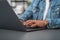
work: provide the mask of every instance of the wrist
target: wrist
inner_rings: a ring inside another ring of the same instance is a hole
[[[44,22],[45,26],[48,24],[48,21],[45,20]]]

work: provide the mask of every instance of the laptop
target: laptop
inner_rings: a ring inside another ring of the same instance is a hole
[[[6,0],[0,0],[0,28],[3,29],[4,29],[17,30],[21,31],[25,31],[29,32],[30,31],[34,31],[44,29],[42,28],[30,28],[30,26],[28,27],[24,26],[19,20],[17,16],[13,10],[12,9],[12,8]]]

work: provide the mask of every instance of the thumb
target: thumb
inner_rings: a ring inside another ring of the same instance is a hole
[[[37,25],[36,24],[32,24],[31,27],[36,27]]]

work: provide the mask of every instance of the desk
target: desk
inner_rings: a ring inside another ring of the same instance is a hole
[[[60,29],[56,30],[43,30],[31,32],[24,32],[16,31],[8,30],[0,29],[0,40],[60,40]]]

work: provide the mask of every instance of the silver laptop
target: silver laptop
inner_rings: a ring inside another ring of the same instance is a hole
[[[6,0],[1,0],[0,3],[0,28],[13,30],[26,31],[34,31],[44,29],[42,28],[30,28],[30,25],[29,27],[25,27],[19,20],[17,16],[12,9],[12,8],[8,3]]]

